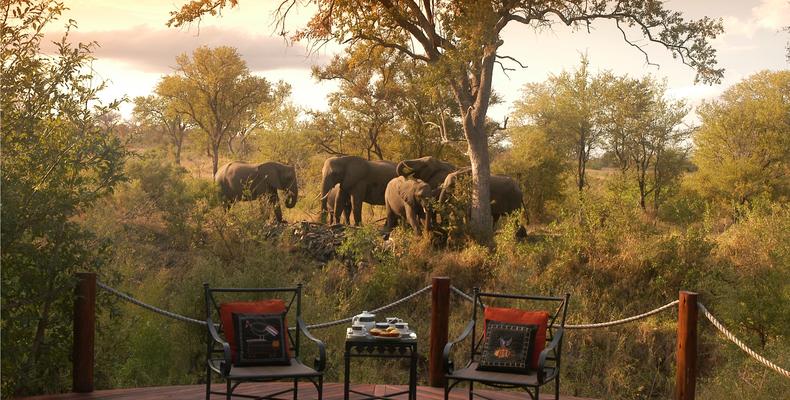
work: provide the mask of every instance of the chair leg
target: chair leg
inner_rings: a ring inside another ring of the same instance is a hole
[[[318,400],[323,400],[323,376],[319,376],[318,381]]]
[[[469,400],[473,400],[474,396],[474,391],[473,386],[474,388],[474,383],[473,381],[469,381],[469,393],[468,398]]]
[[[226,382],[226,400],[231,400],[232,398],[232,382],[229,378]]]
[[[207,365],[206,370],[206,391],[205,400],[210,400],[211,394],[211,369]]]
[[[450,391],[449,386],[449,379],[445,379],[444,388],[444,400],[449,400],[449,395]]]
[[[560,398],[560,377],[558,372],[557,375],[555,379],[555,400],[559,400]]]
[[[294,400],[298,400],[298,379],[294,379],[293,394],[293,398]]]
[[[540,386],[537,386],[535,390],[535,400],[539,400],[540,396]]]

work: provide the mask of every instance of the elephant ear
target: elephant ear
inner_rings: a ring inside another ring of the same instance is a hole
[[[280,177],[276,170],[267,165],[263,164],[258,166],[259,177],[268,183],[272,187],[276,189],[282,188],[281,187]]]

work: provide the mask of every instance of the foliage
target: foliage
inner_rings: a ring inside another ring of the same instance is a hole
[[[93,86],[89,66],[93,44],[71,44],[67,38],[74,21],[66,23],[66,33],[57,44],[57,57],[45,57],[40,50],[42,28],[59,18],[65,7],[56,1],[13,1],[2,7],[3,14],[0,86],[2,94],[2,221],[2,394],[10,396],[56,391],[66,385],[69,375],[62,366],[68,363],[70,343],[73,272],[78,271],[97,271],[105,267],[107,247],[76,221],[80,213],[105,194],[110,193],[123,176],[123,164],[126,152],[113,131],[104,129],[99,122],[99,117],[111,111],[116,104],[104,106],[98,103],[96,94],[103,86]]]
[[[529,215],[539,221],[546,219],[548,210],[552,205],[557,206],[558,202],[562,200],[565,181],[568,171],[568,163],[562,148],[558,148],[558,141],[554,140],[542,129],[531,126],[513,128],[509,132],[511,147],[496,159],[494,166],[494,171],[516,178],[519,182],[524,194],[524,201]]]
[[[185,53],[176,57],[177,68],[174,75],[164,77],[157,87],[157,94],[173,104],[177,113],[187,116],[189,121],[206,134],[212,159],[213,175],[218,169],[219,151],[220,145],[232,135],[245,127],[249,120],[248,115],[264,103],[270,100],[270,83],[264,78],[253,76],[235,48],[224,46],[213,48],[204,47],[196,48],[191,57]],[[228,141],[228,145],[232,152],[232,143]]]
[[[684,168],[687,150],[683,147],[690,136],[690,129],[684,127],[683,120],[689,111],[683,101],[673,101],[666,99],[666,83],[660,83],[649,77],[640,80],[624,77],[613,79],[609,88],[604,123],[608,132],[606,136],[607,148],[614,157],[622,174],[635,182],[639,192],[639,205],[643,210],[647,210],[647,197],[653,195],[653,209],[657,210],[670,191],[674,189]]]
[[[577,190],[582,192],[589,184],[587,177],[587,165],[593,153],[606,149],[623,175],[634,181],[639,192],[639,205],[646,210],[648,195],[653,197],[653,209],[657,209],[677,184],[685,163],[685,150],[683,146],[691,133],[681,125],[688,111],[683,102],[666,100],[666,85],[649,78],[635,79],[604,72],[592,76],[587,57],[583,55],[579,69],[550,76],[545,82],[527,84],[524,88],[524,99],[515,103],[515,115],[518,125],[541,131],[550,139],[553,154],[561,160],[573,160]]]
[[[155,95],[141,96],[134,99],[134,117],[139,124],[159,130],[163,135],[167,137],[173,149],[176,164],[181,165],[181,153],[182,149],[189,125],[185,116],[177,111],[173,100]],[[163,85],[163,81],[158,85]]]
[[[614,77],[606,72],[593,76],[589,70],[589,61],[587,56],[582,56],[579,68],[571,72],[564,71],[558,75],[550,75],[546,82],[527,84],[523,89],[524,99],[516,102],[514,106],[517,123],[522,126],[530,125],[542,131],[551,141],[555,153],[565,158],[575,160],[576,170],[575,176],[578,190],[582,191],[587,185],[586,178],[586,168],[592,154],[599,149],[603,143],[606,130],[604,119],[604,111],[610,100],[606,95],[607,87]]]
[[[462,129],[456,120],[457,112],[451,101],[452,95],[437,79],[430,69],[391,49],[387,49],[368,44],[360,43],[346,49],[346,53],[334,57],[330,65],[314,68],[313,75],[320,80],[335,80],[340,82],[339,90],[329,95],[330,111],[314,113],[314,131],[313,142],[320,151],[335,155],[358,155],[369,158],[398,160],[416,158],[429,154],[454,161],[462,159],[461,150],[454,142],[463,142]]]
[[[693,159],[699,170],[696,176],[697,186],[704,196],[714,199],[719,207],[724,206],[731,213],[736,205],[748,205],[761,196],[780,202],[787,201],[790,191],[790,137],[790,71],[762,71],[731,87],[717,100],[706,102],[700,106],[698,112],[702,120],[702,127],[694,134],[695,151]]]

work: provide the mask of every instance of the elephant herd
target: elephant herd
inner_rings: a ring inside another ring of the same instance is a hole
[[[362,203],[386,206],[386,216],[385,231],[391,231],[402,218],[417,232],[428,229],[434,219],[434,204],[447,202],[456,188],[459,180],[471,176],[471,168],[457,168],[453,165],[431,156],[402,161],[397,164],[388,161],[370,160],[355,156],[341,156],[328,158],[322,167],[321,208],[321,220],[325,221],[328,213],[330,223],[341,223],[341,216],[348,225],[353,214],[355,225],[361,224]],[[295,167],[275,162],[256,164],[234,161],[221,167],[214,178],[227,205],[240,200],[250,200],[262,197],[273,203],[277,220],[282,222],[282,213],[279,206],[278,189],[285,193],[285,207],[293,208],[299,195]],[[495,224],[499,217],[522,208],[522,192],[516,180],[502,175],[492,175],[490,183],[491,197],[491,211]]]

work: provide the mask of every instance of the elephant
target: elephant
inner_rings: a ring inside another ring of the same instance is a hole
[[[326,159],[322,168],[321,215],[321,220],[326,221],[325,213],[328,193],[335,185],[339,184],[339,198],[349,196],[351,203],[351,210],[354,217],[355,225],[361,225],[362,201],[374,205],[385,205],[384,195],[387,184],[391,179],[396,177],[396,165],[392,162],[381,160],[375,160],[371,161],[357,156],[340,156]],[[339,202],[335,204],[335,215],[339,214],[338,210]]]
[[[423,181],[418,179],[406,179],[403,175],[390,180],[386,188],[385,195],[385,202],[387,213],[387,218],[385,226],[385,231],[391,231],[397,224],[400,219],[404,217],[407,221],[417,233],[422,232],[423,227],[429,230],[432,213],[432,208],[431,203],[434,197],[430,185]]]
[[[215,182],[219,185],[221,193],[227,207],[237,201],[253,200],[263,196],[274,205],[275,218],[279,222],[283,222],[277,191],[281,190],[285,192],[285,207],[294,208],[298,198],[298,188],[295,167],[275,162],[267,162],[256,164],[239,161],[234,161],[220,167],[215,176]]]
[[[351,203],[349,198],[346,194],[341,200],[339,197],[340,189],[338,184],[327,193],[327,205],[325,211],[329,213],[329,224],[337,224],[341,223],[341,216],[347,225],[350,225]],[[336,208],[336,202],[340,202],[338,206]],[[337,210],[338,214],[334,214]]]
[[[502,175],[491,175],[490,180],[490,188],[491,210],[494,225],[501,216],[520,209],[523,207],[523,194],[517,181],[510,177]],[[471,180],[471,168],[467,167],[448,174],[443,184],[439,198],[440,203],[448,202],[457,180],[462,177],[469,177]]]
[[[397,175],[409,178],[411,177],[419,179],[427,183],[435,192],[438,198],[439,189],[445,180],[446,176],[457,169],[454,165],[432,156],[427,156],[419,158],[401,161],[397,166]]]

